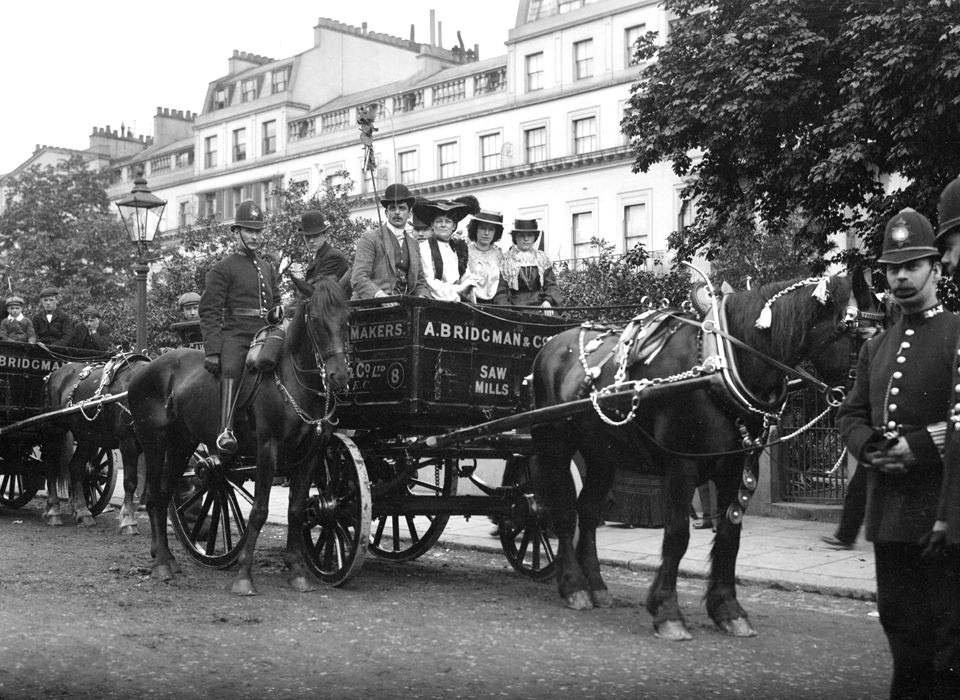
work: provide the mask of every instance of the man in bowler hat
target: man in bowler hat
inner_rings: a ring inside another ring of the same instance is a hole
[[[351,278],[354,299],[367,299],[395,295],[429,296],[421,264],[418,241],[413,234],[409,219],[415,198],[404,184],[392,184],[386,188],[380,202],[386,212],[387,220],[382,226],[366,230],[358,240]]]
[[[330,225],[326,220],[322,212],[314,210],[304,212],[301,218],[300,232],[306,247],[312,258],[306,269],[305,274],[306,281],[312,285],[323,277],[330,277],[344,285],[348,282],[346,276],[349,270],[349,265],[344,255],[339,251],[332,247],[327,239],[327,235]]]
[[[930,221],[909,207],[888,220],[880,262],[884,266],[890,292],[902,311],[900,319],[883,333],[865,342],[859,354],[854,385],[837,413],[837,426],[850,452],[867,474],[866,539],[874,544],[879,618],[894,659],[890,698],[960,698],[960,682],[938,660],[945,634],[943,611],[951,609],[960,597],[960,582],[955,561],[926,556],[921,541],[931,531],[936,518],[943,468],[942,455],[947,433],[947,408],[952,385],[953,357],[960,335],[960,317],[945,311],[936,294],[942,268]]]

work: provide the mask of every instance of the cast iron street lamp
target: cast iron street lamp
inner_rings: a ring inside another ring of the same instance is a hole
[[[136,351],[143,351],[147,345],[147,332],[146,328],[147,310],[146,298],[147,290],[147,275],[149,268],[144,258],[145,247],[153,240],[159,228],[166,203],[151,193],[144,178],[140,177],[134,180],[134,186],[130,194],[118,200],[116,205],[129,238],[137,247],[137,260],[134,266],[136,281],[137,308]]]

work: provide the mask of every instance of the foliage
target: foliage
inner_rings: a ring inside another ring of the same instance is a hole
[[[684,195],[697,198],[698,222],[671,241],[682,260],[700,252],[710,258],[756,230],[781,231],[790,217],[798,217],[795,237],[822,256],[830,252],[829,236],[849,233],[865,236],[867,254],[879,250],[884,224],[898,209],[909,205],[933,217],[940,190],[956,175],[960,156],[960,27],[955,0],[666,0],[663,8],[677,16],[666,44],[657,47],[654,32],[642,39],[636,55],[648,63],[632,88],[629,108],[622,125],[635,153],[634,171],[645,171],[659,161],[671,160],[676,174],[689,179]]]
[[[726,281],[736,289],[744,289],[769,282],[809,276],[817,266],[818,254],[811,244],[796,237],[795,231],[800,222],[791,220],[785,228],[778,230],[770,230],[764,225],[730,237],[725,247],[717,252],[711,261],[710,275],[715,288],[719,289],[722,282]]]
[[[269,192],[275,203],[266,213],[260,254],[280,270],[284,297],[288,299],[294,294],[290,275],[302,276],[306,265],[306,250],[299,234],[301,215],[310,208],[320,210],[331,227],[328,234],[330,244],[345,254],[351,264],[360,233],[372,223],[366,219],[350,219],[348,194],[353,186],[347,171],[340,171],[320,190],[307,197],[305,182],[293,182]],[[157,268],[150,276],[149,340],[152,348],[179,345],[179,338],[169,330],[171,324],[181,319],[176,302],[181,294],[188,291],[202,293],[206,272],[225,254],[237,249],[238,237],[216,219],[207,219],[178,232],[179,245],[162,250]]]
[[[83,308],[92,304],[100,309],[108,325],[115,326],[123,317],[123,300],[131,291],[133,253],[122,225],[112,208],[105,192],[105,174],[89,170],[84,159],[78,154],[55,165],[32,166],[4,182],[9,204],[0,219],[0,266],[3,276],[4,293],[17,293],[25,298],[27,316],[39,310],[39,292],[46,286],[57,286],[61,292],[60,308],[78,320]]]
[[[647,271],[642,267],[647,258],[641,246],[626,256],[614,254],[614,247],[603,239],[593,238],[590,246],[597,251],[596,257],[586,259],[582,265],[572,268],[565,264],[561,266],[557,274],[557,281],[563,292],[565,306],[611,307],[600,312],[591,312],[591,320],[625,320],[635,315],[638,309],[644,308],[644,297],[657,304],[664,299],[672,306],[678,306],[688,298],[691,286],[690,276],[686,272],[674,270]],[[611,308],[625,304],[627,309]]]

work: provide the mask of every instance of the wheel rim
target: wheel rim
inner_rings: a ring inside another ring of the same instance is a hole
[[[512,500],[514,505],[512,514],[502,519],[499,524],[501,547],[508,561],[517,572],[534,580],[543,581],[553,577],[556,570],[557,540],[544,525],[545,514],[537,499],[532,495],[530,458],[517,458],[516,480]]]
[[[414,516],[386,513],[374,518],[370,540],[370,550],[377,557],[393,561],[407,561],[415,559],[429,550],[441,535],[449,519],[449,514],[422,516]],[[457,490],[456,459],[433,458],[419,460],[416,473],[398,489],[403,498],[436,498],[456,495]],[[374,481],[385,481],[402,471],[406,465],[404,458],[391,455],[387,457],[375,456],[377,474]]]
[[[335,586],[341,586],[359,572],[366,554],[370,532],[371,512],[371,499],[369,483],[360,450],[347,437],[334,434],[318,459],[311,478],[303,527],[301,531],[307,568],[322,582]]]
[[[109,503],[115,490],[117,477],[113,451],[102,446],[97,451],[93,459],[84,465],[84,477],[82,485],[85,502],[93,516],[100,515]]]
[[[236,561],[246,539],[248,530],[247,516],[253,503],[253,494],[244,487],[244,476],[233,473],[215,457],[209,457],[205,448],[197,450],[172,497],[169,512],[175,534],[190,556],[202,565],[213,568],[226,568]]]
[[[23,464],[12,464],[17,471],[4,471],[0,476],[0,505],[8,508],[17,509],[23,507],[31,501],[42,486],[42,477],[25,470]],[[42,468],[42,463],[37,468]]]

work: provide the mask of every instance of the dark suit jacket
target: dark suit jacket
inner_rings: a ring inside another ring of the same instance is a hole
[[[46,317],[46,313],[42,310],[35,315],[32,319],[38,342],[50,345],[70,346],[74,333],[74,324],[68,315],[59,309],[55,309],[49,322]]]
[[[342,253],[331,246],[328,242],[324,242],[314,258],[309,264],[305,273],[307,283],[314,284],[322,277],[331,277],[339,282],[349,268],[346,258]]]
[[[358,241],[351,279],[354,299],[367,299],[376,297],[377,290],[389,295],[396,294],[398,246],[392,230],[385,224],[383,226],[365,231]],[[404,235],[409,258],[409,267],[407,275],[407,283],[403,293],[415,296],[425,297],[429,295],[421,264],[418,242],[408,230]]]

